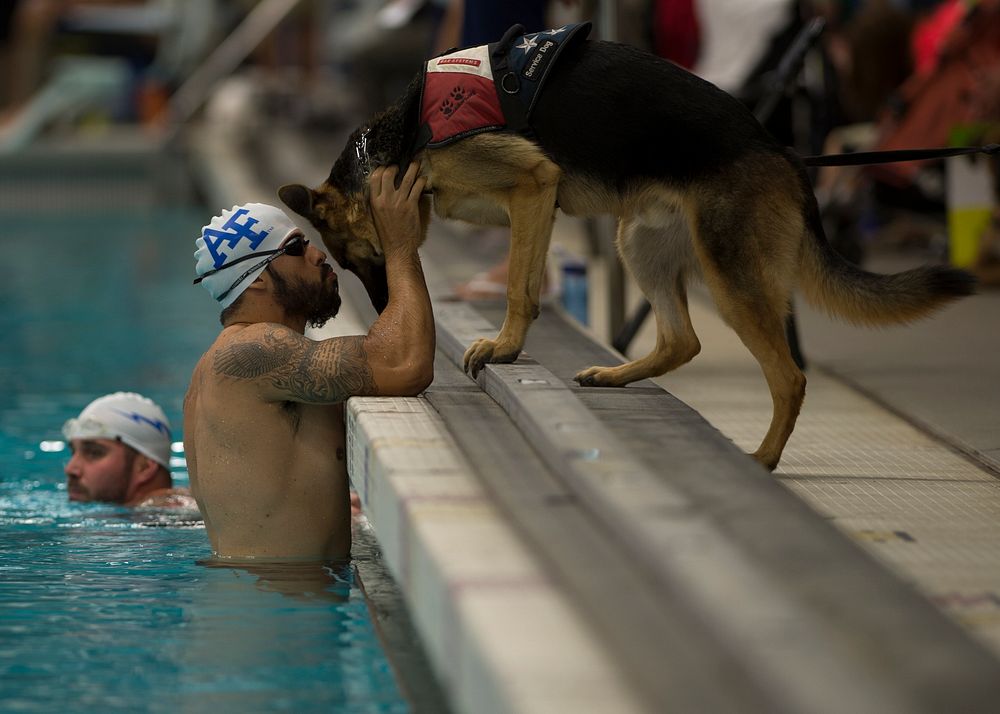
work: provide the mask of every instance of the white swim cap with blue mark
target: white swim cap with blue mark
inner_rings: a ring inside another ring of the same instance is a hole
[[[68,420],[63,427],[64,438],[68,441],[76,439],[117,439],[169,469],[171,442],[170,424],[162,409],[150,399],[134,392],[117,392],[99,398],[90,403],[77,418]]]
[[[266,267],[267,259],[290,236],[302,232],[283,210],[271,205],[259,203],[247,203],[224,211],[203,228],[200,237],[196,239],[196,270],[201,282],[224,309],[232,304]],[[259,261],[253,259],[257,254],[262,254]]]

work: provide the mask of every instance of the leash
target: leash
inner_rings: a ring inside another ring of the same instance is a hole
[[[991,156],[1000,154],[1000,144],[990,144],[978,147],[964,147],[925,149],[914,149],[849,153],[841,154],[821,155],[801,157],[806,166],[852,166],[881,163],[888,163],[934,159],[982,153]]]

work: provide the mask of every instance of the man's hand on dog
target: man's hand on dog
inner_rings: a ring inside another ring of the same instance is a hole
[[[399,168],[395,166],[379,167],[372,172],[369,180],[371,209],[374,222],[383,251],[387,256],[395,251],[416,251],[422,238],[419,205],[422,192],[426,184],[426,178],[417,176],[418,163],[411,163],[402,178],[397,189],[395,181]]]

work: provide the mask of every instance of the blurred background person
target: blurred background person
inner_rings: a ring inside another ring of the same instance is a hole
[[[64,426],[63,433],[72,454],[64,469],[69,500],[82,502],[103,501],[129,506],[197,508],[187,489],[174,488],[169,466],[171,447],[171,428],[163,410],[152,400],[134,392],[117,392],[96,399],[84,408],[78,417],[68,420]]]

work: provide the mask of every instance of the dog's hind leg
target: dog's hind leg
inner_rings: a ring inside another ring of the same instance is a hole
[[[559,167],[544,158],[530,170],[523,173],[508,193],[508,209],[511,227],[511,240],[509,258],[506,317],[500,331],[495,339],[480,339],[473,342],[464,354],[465,369],[475,376],[484,364],[513,362],[522,350],[528,329],[539,313],[540,294],[546,258],[554,220],[557,189],[561,173]]]
[[[803,226],[800,213],[788,195],[772,194],[763,199],[755,190],[756,198],[740,201],[716,192],[712,198],[702,202],[692,220],[695,250],[702,265],[702,273],[723,318],[734,330],[759,363],[769,388],[773,404],[772,420],[765,436],[753,457],[771,471],[777,466],[786,443],[794,428],[805,394],[806,378],[793,360],[785,330],[785,322],[794,281]]]
[[[690,361],[700,350],[700,344],[692,326],[688,310],[685,278],[692,260],[689,237],[681,215],[673,211],[657,211],[655,223],[644,222],[634,217],[620,220],[617,241],[619,254],[638,285],[650,302],[656,321],[657,331],[656,346],[647,356],[616,367],[592,367],[578,373],[575,378],[582,386],[604,386],[619,387],[639,380],[664,374]]]

